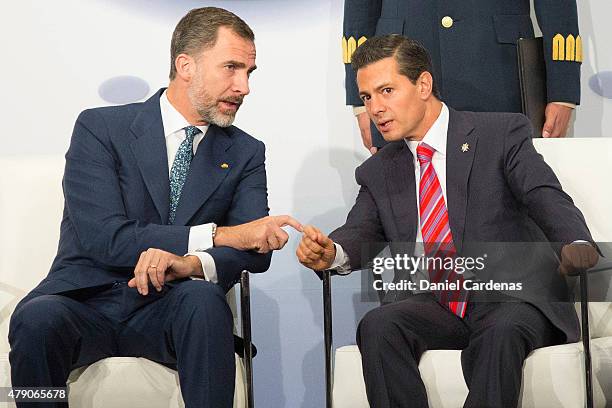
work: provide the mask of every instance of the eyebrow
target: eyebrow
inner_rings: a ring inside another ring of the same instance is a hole
[[[246,64],[234,60],[230,60],[223,63],[226,64],[230,64],[234,65],[239,68],[246,68]],[[249,74],[253,72],[253,71],[257,69],[257,67],[258,66],[254,65],[248,71]]]
[[[384,82],[376,87],[375,90],[376,91],[380,91],[380,90],[385,88],[390,87],[391,83],[389,82]],[[367,92],[360,92],[359,95],[360,97],[365,95],[369,95],[369,93]]]

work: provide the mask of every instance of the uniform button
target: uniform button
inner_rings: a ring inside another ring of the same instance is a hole
[[[452,27],[453,23],[453,19],[449,16],[446,16],[442,18],[441,23],[444,28],[448,28]]]

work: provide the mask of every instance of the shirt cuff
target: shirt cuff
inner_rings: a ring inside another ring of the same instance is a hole
[[[362,113],[366,113],[366,109],[365,106],[353,106],[353,112],[356,117]]]
[[[186,255],[192,255],[196,256],[200,259],[205,279],[214,283],[218,282],[216,267],[214,260],[210,254],[204,251],[213,247],[212,228],[212,224],[208,223],[191,227],[189,231],[188,252]]]
[[[349,259],[342,247],[338,243],[334,243],[336,250],[336,255],[334,260],[329,269],[335,270],[339,274],[343,275],[351,272]]]
[[[572,109],[574,109],[576,108],[576,104],[571,103],[567,102],[551,102],[551,103],[559,105],[568,107]]]
[[[189,253],[194,252],[199,252],[204,251],[213,247],[212,230],[212,224],[208,223],[191,227],[189,231],[188,250]]]
[[[204,279],[213,283],[218,283],[218,278],[216,270],[216,265],[212,256],[208,252],[200,251],[192,252],[185,255],[187,256],[191,255],[196,256],[200,259],[204,276]]]

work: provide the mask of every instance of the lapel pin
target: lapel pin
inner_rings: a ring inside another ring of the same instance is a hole
[[[223,169],[225,169],[229,168],[229,165],[226,163],[222,163],[220,167]]]
[[[461,151],[465,153],[465,152],[469,151],[469,144],[467,143],[463,143],[461,147]]]

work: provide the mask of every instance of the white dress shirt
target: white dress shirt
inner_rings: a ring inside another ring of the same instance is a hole
[[[185,140],[186,136],[184,128],[191,125],[172,105],[168,99],[166,91],[164,91],[160,98],[160,109],[166,143],[169,177],[174,159],[181,143]],[[218,282],[216,267],[214,260],[210,254],[204,251],[209,248],[213,247],[212,232],[212,224],[204,224],[190,227],[188,245],[188,253],[185,255],[195,255],[200,259],[205,279],[215,283]],[[193,147],[194,156],[198,146],[205,136],[209,126],[196,126],[202,131],[194,136]]]
[[[405,141],[413,155],[413,160],[415,176],[415,194],[417,202],[417,210],[419,206],[420,163],[417,157],[416,149],[421,142],[425,143],[434,149],[432,160],[432,164],[438,178],[442,191],[445,202],[447,204],[446,185],[446,155],[447,135],[449,120],[449,109],[443,102],[439,116],[427,132],[421,141],[410,141],[406,138]],[[350,265],[348,257],[340,245],[335,242],[336,252],[336,256],[331,267],[341,274],[350,272]],[[417,211],[417,228],[416,243],[423,243],[422,233],[420,226],[420,212]],[[423,245],[416,245],[416,251],[415,256],[423,256]]]

